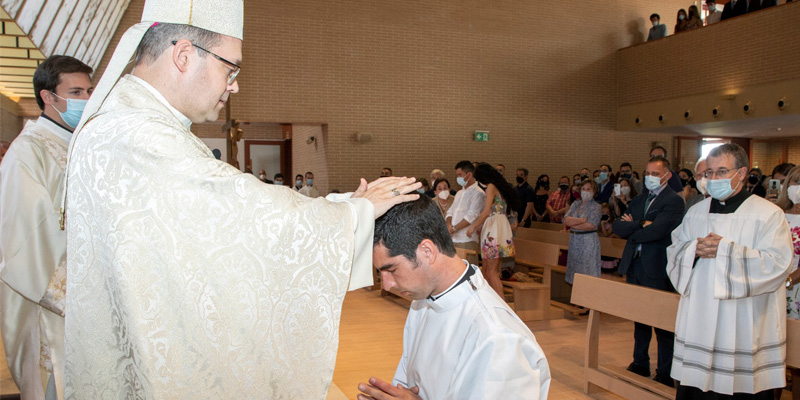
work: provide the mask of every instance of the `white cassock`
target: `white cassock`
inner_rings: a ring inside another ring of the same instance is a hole
[[[421,398],[427,400],[452,399],[547,399],[551,378],[546,358],[531,331],[485,281],[480,271],[476,271],[470,278],[434,301],[427,299],[413,301],[404,327],[403,352],[393,380],[394,385],[401,384],[409,388],[419,385]]]
[[[66,333],[66,396],[81,399],[140,398],[188,399],[203,398],[323,399],[331,382],[337,349],[341,307],[346,290],[370,285],[374,208],[366,199],[347,199],[346,203],[307,198],[286,187],[266,184],[214,158],[207,146],[189,131],[190,121],[167,103],[164,97],[141,79],[129,75],[120,79],[100,109],[74,138],[67,174],[68,279]]]
[[[681,296],[677,317],[673,367],[670,375],[683,385],[723,394],[754,393],[785,386],[786,302],[784,282],[789,273],[793,252],[789,231],[783,211],[767,200],[751,194],[732,214],[709,213],[711,197],[689,209],[682,223],[672,234],[672,244],[667,250],[669,263],[667,270],[673,285]],[[706,237],[711,231],[723,237],[719,244],[716,258],[699,258],[695,265],[695,252],[698,238]]]
[[[15,139],[0,166],[0,256],[0,324],[7,361],[12,377],[19,387],[23,398],[44,399],[48,381],[53,373],[54,384],[60,389],[63,376],[64,313],[66,268],[66,236],[59,226],[59,210],[67,148],[72,133],[44,117],[34,121],[28,121],[19,136]]]
[[[307,186],[307,185],[298,190],[299,193],[312,198],[320,197],[320,194],[317,189],[312,186]]]

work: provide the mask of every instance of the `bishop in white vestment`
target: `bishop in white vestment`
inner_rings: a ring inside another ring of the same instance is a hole
[[[236,77],[241,68],[242,1],[186,0],[156,0],[146,2],[142,21],[125,33],[92,99],[71,144],[65,189],[68,261],[66,337],[66,397],[80,399],[140,398],[186,399],[215,398],[324,399],[332,378],[337,348],[341,306],[346,291],[372,284],[370,240],[375,217],[396,203],[419,197],[407,194],[419,187],[412,178],[394,178],[363,185],[341,202],[308,198],[283,186],[269,185],[216,159],[208,147],[189,130],[192,122],[215,120],[229,95],[238,92]],[[132,74],[116,79],[141,41],[140,56]],[[221,34],[211,40],[193,27],[198,27]]]
[[[672,234],[672,244],[667,250],[669,262],[667,270],[674,287],[681,296],[676,324],[674,358],[671,376],[684,386],[721,394],[746,393],[754,394],[785,386],[786,304],[784,281],[789,273],[793,252],[789,230],[782,210],[773,204],[744,190],[729,196],[717,195],[715,180],[708,180],[711,196],[726,199],[707,198],[690,209],[681,224]],[[712,233],[721,236],[715,257],[697,257],[698,238],[706,238]],[[708,159],[709,169],[718,170],[719,158],[712,152]],[[735,173],[737,181],[742,181],[744,168]],[[731,179],[718,179],[726,185]],[[726,170],[735,171],[732,164]]]

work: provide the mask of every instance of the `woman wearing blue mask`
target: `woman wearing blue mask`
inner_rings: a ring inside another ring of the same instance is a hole
[[[565,227],[569,229],[570,235],[565,281],[572,285],[574,274],[579,273],[599,277],[601,270],[601,259],[599,238],[597,232],[601,219],[601,206],[593,199],[599,190],[596,182],[585,179],[581,186],[581,199],[574,202],[565,216],[564,221]]]

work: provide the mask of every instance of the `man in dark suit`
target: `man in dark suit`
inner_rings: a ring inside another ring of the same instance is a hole
[[[671,232],[681,223],[685,210],[685,204],[682,198],[666,186],[672,175],[668,159],[657,155],[649,160],[645,174],[645,184],[649,190],[633,199],[623,216],[613,224],[613,232],[627,240],[618,272],[625,275],[628,283],[656,289],[674,292],[666,271],[667,262],[666,249],[671,243]],[[650,377],[650,367],[649,346],[652,336],[652,326],[636,323],[634,334],[635,342],[633,356],[634,360],[627,369],[645,377]],[[658,356],[655,380],[673,388],[674,382],[670,376],[673,355],[674,333],[655,328],[658,345]]]
[[[722,13],[721,20],[724,20],[738,16],[746,14],[748,11],[748,0],[732,0],[725,4]]]
[[[777,0],[749,0],[748,13],[756,11],[777,5]]]

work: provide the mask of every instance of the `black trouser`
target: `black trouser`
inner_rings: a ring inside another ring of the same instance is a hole
[[[649,347],[652,337],[652,331],[655,330],[657,340],[658,356],[656,374],[669,376],[671,371],[674,346],[674,333],[647,325],[636,322],[634,332],[634,349],[633,354],[634,364],[641,367],[646,367],[649,371],[650,365]],[[652,287],[657,285],[652,285],[644,279],[642,262],[640,257],[635,257],[627,273],[626,278],[628,283],[649,287],[662,290],[669,289],[664,287]]]
[[[728,395],[711,392],[703,392],[698,388],[687,386],[678,385],[676,396],[676,400],[774,400],[774,389],[769,389],[755,394],[739,393],[735,393],[732,395]]]

